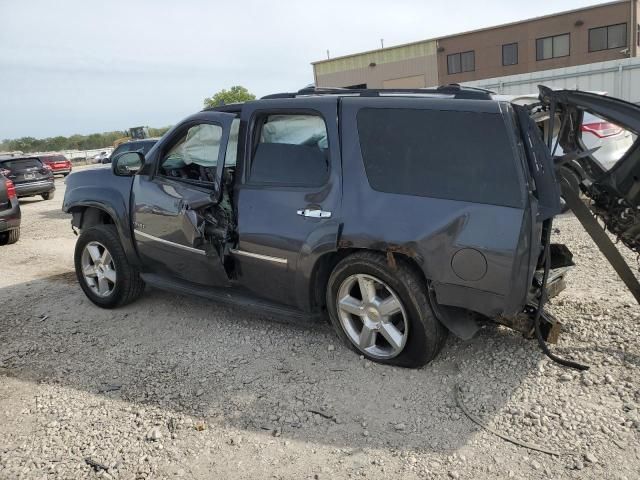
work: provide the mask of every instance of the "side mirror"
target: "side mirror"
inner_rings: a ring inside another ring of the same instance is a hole
[[[132,176],[136,174],[144,164],[144,155],[139,152],[125,152],[112,159],[112,170],[115,175],[120,176]]]

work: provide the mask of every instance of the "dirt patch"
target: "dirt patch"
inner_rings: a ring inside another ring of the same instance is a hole
[[[139,302],[118,310],[100,310],[87,300],[76,283],[72,267],[74,237],[67,218],[59,213],[65,186],[59,181],[55,200],[23,202],[23,235],[18,244],[0,248],[0,432],[0,478],[291,478],[550,478],[635,479],[640,468],[640,346],[640,309],[571,215],[557,219],[555,239],[568,243],[578,265],[570,275],[568,289],[555,300],[550,310],[566,323],[556,352],[593,366],[589,372],[579,373],[558,367],[543,357],[535,344],[502,327],[485,328],[471,341],[463,342],[450,337],[442,353],[428,367],[413,371],[378,365],[362,359],[340,344],[328,325],[291,325],[234,308],[150,289]],[[471,421],[459,407],[455,395],[459,385],[464,408],[491,428],[524,443],[539,444],[562,453],[556,457],[507,442]]]

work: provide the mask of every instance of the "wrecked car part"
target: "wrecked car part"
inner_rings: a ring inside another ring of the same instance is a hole
[[[589,369],[589,367],[573,361],[564,359],[551,352],[546,342],[541,329],[542,314],[547,298],[546,286],[551,265],[551,256],[550,243],[552,224],[552,220],[550,219],[545,221],[544,246],[544,273],[541,286],[537,308],[534,319],[534,326],[537,340],[544,353],[553,361],[561,365],[583,371]]]
[[[494,321],[511,329],[522,333],[525,338],[532,339],[536,336],[535,325],[535,318],[538,310],[537,305],[532,304],[525,307],[523,312],[511,317],[497,317]],[[548,312],[543,310],[541,314],[540,329],[543,338],[545,342],[553,344],[557,343],[560,334],[562,329],[562,323],[554,316]]]
[[[570,176],[566,176],[561,174],[561,184],[563,195],[567,204],[590,236],[632,294],[638,303],[640,303],[640,284],[633,272],[607,234],[598,223],[590,210],[579,197],[578,187]]]

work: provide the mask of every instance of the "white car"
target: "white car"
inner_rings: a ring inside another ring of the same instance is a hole
[[[591,155],[596,158],[607,171],[615,165],[615,164],[631,146],[635,140],[634,135],[629,131],[589,113],[585,113],[583,119],[581,130],[582,141],[587,149],[598,147],[600,148]]]
[[[611,169],[635,141],[635,137],[631,132],[585,111],[581,131],[582,141],[587,149],[600,148],[591,155],[607,170]],[[525,94],[523,95],[495,95],[494,99],[504,100],[521,105],[525,105],[538,102],[538,94]],[[555,151],[555,155],[560,156],[565,153],[559,144]],[[558,133],[559,122],[556,122],[554,135]],[[555,146],[557,137],[552,140]],[[594,92],[592,93],[607,94],[604,92]],[[545,121],[546,128],[546,122],[542,116],[541,120]]]
[[[105,151],[95,155],[92,159],[92,163],[96,164],[100,164],[105,163],[106,158],[109,158],[109,153]]]

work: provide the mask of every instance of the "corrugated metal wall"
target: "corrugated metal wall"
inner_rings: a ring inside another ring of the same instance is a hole
[[[555,89],[576,89],[592,91],[604,91],[612,96],[636,103],[640,102],[640,57],[636,57],[584,65],[488,79],[466,82],[464,85],[486,88],[502,94],[512,94],[517,95],[534,93],[538,91],[537,86],[543,84]]]

